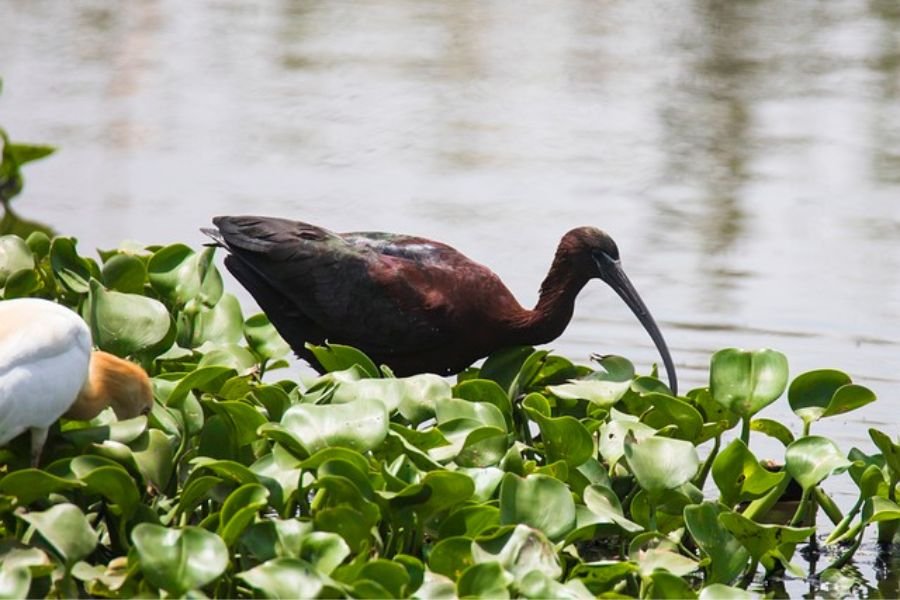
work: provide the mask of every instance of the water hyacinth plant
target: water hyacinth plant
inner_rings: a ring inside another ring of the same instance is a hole
[[[868,527],[875,525],[882,541],[891,541],[900,518],[895,491],[900,477],[900,445],[881,431],[871,430],[872,448],[845,451],[826,438],[809,433],[816,421],[874,402],[874,394],[837,370],[802,373],[789,382],[786,357],[775,351],[721,350],[711,358],[710,385],[675,397],[654,374],[641,376],[623,357],[605,356],[585,367],[544,350],[511,347],[450,380],[427,374],[397,378],[355,349],[336,345],[311,348],[329,373],[303,378],[287,367],[288,349],[263,314],[245,317],[235,297],[226,292],[210,248],[198,252],[182,244],[102,250],[97,259],[81,255],[74,239],[35,232],[28,237],[0,236],[0,288],[4,299],[31,295],[56,300],[83,315],[99,348],[140,363],[152,377],[157,404],[148,416],[119,422],[107,411],[91,422],[62,420],[47,442],[42,468],[28,468],[27,439],[0,450],[0,597],[89,595],[116,598],[150,595],[234,597],[592,597],[603,594],[644,598],[743,597],[755,577],[834,575],[859,546]],[[803,572],[793,559],[797,548],[819,532],[840,549],[834,564],[818,573]],[[859,490],[858,501],[844,515],[821,486],[832,477],[848,477]],[[752,454],[753,436],[776,438],[785,448],[782,468],[767,468]],[[800,436],[784,424],[755,416],[786,391]],[[791,481],[802,494],[786,521],[769,522]]]

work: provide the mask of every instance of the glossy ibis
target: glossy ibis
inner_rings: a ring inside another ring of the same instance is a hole
[[[337,233],[306,223],[284,219],[253,216],[222,216],[212,219],[216,227],[202,230],[229,253],[225,260],[226,267],[252,295],[293,350],[321,372],[321,366],[304,344],[328,341],[358,347],[376,361],[387,365],[398,375],[432,372],[445,375],[456,373],[495,350],[512,345],[532,345],[550,342],[562,333],[572,317],[576,295],[591,278],[603,279],[627,303],[651,336],[662,357],[672,390],[677,391],[676,375],[667,346],[653,318],[620,266],[618,247],[609,235],[593,227],[577,227],[563,236],[550,269],[541,287],[539,300],[533,311],[522,307],[496,274],[446,244],[414,236],[375,232]]]
[[[50,425],[61,416],[82,420],[91,419],[110,405],[119,419],[125,419],[148,413],[154,400],[148,375],[135,364],[102,351],[92,351],[91,333],[82,318],[71,310],[48,300],[25,298],[0,302],[0,446],[27,430],[31,429],[31,464],[37,465]]]

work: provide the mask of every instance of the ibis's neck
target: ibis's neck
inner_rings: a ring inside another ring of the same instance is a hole
[[[516,343],[530,345],[547,343],[559,336],[564,331],[572,317],[576,297],[589,279],[575,269],[569,256],[562,252],[558,252],[550,269],[540,288],[539,299],[533,310],[524,310],[516,325],[517,337]]]

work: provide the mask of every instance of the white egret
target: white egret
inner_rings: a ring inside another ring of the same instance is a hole
[[[120,420],[148,413],[153,403],[152,390],[148,376],[138,365],[102,351],[93,351],[90,331],[83,319],[72,310],[48,300],[26,298],[0,301],[0,447],[30,428],[31,434],[31,464],[37,465],[50,426],[60,417],[83,420],[92,419],[109,405]]]

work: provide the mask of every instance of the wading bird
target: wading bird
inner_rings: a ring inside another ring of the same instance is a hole
[[[428,371],[444,375],[459,372],[478,359],[506,346],[544,344],[561,335],[571,319],[577,294],[592,277],[602,279],[625,301],[651,336],[663,360],[673,392],[677,391],[676,375],[667,346],[653,318],[620,266],[618,248],[610,236],[594,227],[579,227],[563,235],[550,269],[540,289],[539,301],[533,310],[523,308],[495,273],[445,244],[418,237],[386,233],[362,232],[340,234],[306,223],[284,219],[252,216],[222,216],[212,219],[217,229],[205,228],[204,232],[230,253],[225,260],[226,267],[251,294],[295,353],[321,372],[321,366],[304,344],[328,341],[357,347],[377,362],[388,365],[398,376]]]
[[[88,420],[93,418],[110,405],[120,420],[148,413],[154,400],[148,375],[137,365],[103,351],[93,351],[90,332],[85,322],[75,312],[48,300],[28,298],[0,301],[0,447],[30,428],[31,434],[31,464],[37,465],[50,425],[62,416],[72,419]]]

